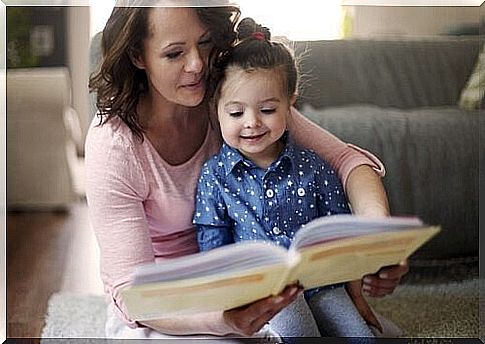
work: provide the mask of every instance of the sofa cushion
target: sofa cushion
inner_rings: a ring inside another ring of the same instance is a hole
[[[370,105],[357,105],[345,107],[336,107],[319,110],[306,106],[301,111],[310,119],[345,141],[365,148],[376,154],[385,164],[387,173],[383,180],[388,193],[392,215],[417,215],[430,224],[441,224],[443,232],[416,253],[416,257],[425,258],[445,258],[478,254],[478,235],[479,159],[478,112],[467,112],[454,107],[421,108],[408,111],[392,108],[382,108]]]
[[[365,103],[386,107],[409,108],[452,105],[456,106],[460,93],[472,71],[480,49],[478,37],[459,38],[455,37],[442,37],[433,39],[391,40],[361,40],[357,39],[347,40],[295,42],[296,55],[301,57],[301,68],[302,76],[300,104],[307,103],[317,108]]]

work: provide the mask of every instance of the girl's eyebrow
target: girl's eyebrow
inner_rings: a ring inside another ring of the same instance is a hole
[[[167,49],[173,46],[181,45],[185,45],[187,43],[184,41],[178,41],[174,42],[171,42],[161,48],[163,49]],[[199,37],[198,41],[200,41],[206,38],[209,38],[206,36],[210,36],[210,34],[209,30],[207,30]]]
[[[260,103],[271,102],[281,102],[280,98],[272,97],[263,100],[258,103],[262,104]],[[224,106],[236,105],[240,105],[243,103],[239,101],[230,101],[226,103],[225,102]]]
[[[235,105],[241,105],[242,103],[238,101],[230,101],[226,103],[224,103],[224,105],[225,107]]]
[[[261,102],[261,103],[268,102],[280,102],[280,99],[275,97],[271,97],[271,98],[266,99],[262,101]]]

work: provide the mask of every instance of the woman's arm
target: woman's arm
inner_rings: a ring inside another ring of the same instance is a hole
[[[132,272],[137,265],[155,261],[143,205],[143,201],[146,191],[143,171],[136,161],[134,152],[129,143],[109,128],[107,123],[104,127],[91,127],[86,140],[85,173],[86,192],[90,221],[96,237],[100,253],[100,262],[101,276],[105,291],[113,305],[116,313],[128,326],[133,328],[139,326],[127,314],[119,291],[130,284]]]
[[[341,179],[354,213],[363,216],[389,216],[389,206],[385,190],[380,179],[385,173],[384,167],[380,161],[370,153],[357,147],[343,142],[306,118],[293,107],[289,128],[296,143],[306,148],[312,149],[323,159],[328,161],[338,173]],[[376,274],[366,276],[363,281],[362,287],[366,294],[373,296],[382,296],[392,293],[402,277],[409,269],[406,261],[398,265],[383,268]]]
[[[109,296],[117,314],[129,327],[147,326],[162,333],[183,335],[194,334],[204,334],[225,335],[231,333],[242,335],[249,335],[257,331],[278,312],[294,300],[299,292],[297,287],[289,288],[279,295],[259,301],[245,307],[227,311],[175,317],[138,323],[129,317],[120,294],[120,290],[131,283],[131,275],[135,266],[155,260],[142,201],[147,197],[148,190],[145,185],[143,169],[136,162],[134,150],[120,138],[115,141],[116,134],[99,127],[90,129],[86,142],[86,190],[91,224],[95,232],[100,250],[101,272],[105,290]]]
[[[295,142],[302,147],[311,149],[316,152],[321,159],[328,161],[338,174],[347,193],[349,192],[347,182],[350,174],[357,166],[367,165],[375,172],[376,176],[383,176],[385,173],[384,165],[374,155],[367,151],[358,147],[344,142],[300,114],[296,109],[291,108],[291,116],[288,122],[288,127]]]
[[[386,192],[380,178],[370,166],[366,165],[361,165],[354,168],[350,173],[347,179],[347,196],[352,206],[352,210],[354,214],[362,216],[375,217],[386,217],[390,215],[389,206]]]
[[[353,212],[357,215],[373,217],[384,217],[390,214],[388,201],[385,190],[378,175],[368,166],[362,165],[354,169],[350,174],[347,181],[347,193],[349,200],[352,205]],[[392,293],[401,280],[402,276],[408,272],[408,264],[406,260],[397,265],[382,268],[375,274],[365,276],[362,282],[362,289],[366,295],[377,297],[381,297]]]

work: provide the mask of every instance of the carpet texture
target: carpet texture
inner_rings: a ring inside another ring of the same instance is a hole
[[[106,306],[103,296],[91,295],[84,295],[65,293],[55,293],[50,297],[44,326],[41,337],[46,338],[104,338],[104,326],[106,318]]]
[[[479,279],[474,279],[468,281],[427,285],[405,285],[398,287],[392,295],[379,299],[368,299],[374,309],[384,316],[394,321],[403,331],[404,337],[466,337],[479,338]]]
[[[439,337],[479,337],[479,279],[471,279],[458,282],[426,284],[401,284],[392,295],[381,299],[369,299],[374,308],[380,313],[392,320],[402,328],[405,337],[418,337],[422,338]],[[42,338],[99,338],[104,336],[105,308],[104,298],[100,296],[59,293],[52,295],[49,301],[45,326],[42,333]]]

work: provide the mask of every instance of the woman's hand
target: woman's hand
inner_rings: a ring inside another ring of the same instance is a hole
[[[279,295],[268,297],[245,306],[225,311],[223,315],[224,320],[229,329],[230,333],[239,335],[250,336],[257,332],[274,316],[284,308],[296,299],[303,289],[295,285],[292,285],[285,288]]]
[[[409,269],[407,261],[403,261],[398,265],[389,266],[381,268],[376,274],[368,275],[363,278],[362,290],[365,295],[375,297],[382,297],[393,293],[394,289],[396,288],[400,281],[403,275],[407,273]]]
[[[387,217],[390,213],[386,193],[379,176],[368,166],[363,165],[354,169],[349,175],[346,188],[348,197],[351,203],[353,211],[356,215],[370,217]],[[409,271],[407,260],[397,265],[383,267],[375,274],[365,276],[362,285],[362,290],[365,295],[376,297],[382,297],[392,293],[399,283],[403,275]]]

